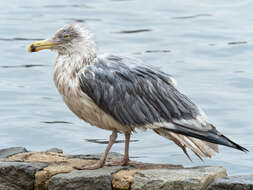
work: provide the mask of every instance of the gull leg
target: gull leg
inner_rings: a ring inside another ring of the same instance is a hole
[[[92,170],[96,169],[101,168],[104,166],[105,162],[105,161],[110,150],[112,146],[117,138],[117,132],[115,129],[115,132],[114,130],[110,136],[110,139],[105,151],[103,155],[98,162],[92,165],[88,166],[74,167],[74,168],[79,170],[83,170],[87,169],[88,170]]]
[[[129,151],[130,135],[132,134],[128,133],[125,133],[125,150],[123,159],[117,160],[113,160],[109,162],[106,162],[105,165],[108,166],[126,165],[128,164],[129,160]]]
[[[122,161],[123,161],[123,165],[127,165],[129,161],[129,149],[130,137],[130,133],[125,133],[125,150],[124,157]]]

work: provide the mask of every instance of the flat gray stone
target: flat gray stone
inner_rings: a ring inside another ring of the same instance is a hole
[[[34,163],[14,162],[0,162],[0,190],[33,190],[34,188],[34,183],[35,175],[36,171],[40,170],[47,166],[46,164],[38,163]]]
[[[12,148],[0,149],[0,158],[7,158],[13,155],[20,153],[29,152],[23,147],[10,147]]]
[[[188,190],[202,190],[207,189],[208,185],[217,178],[226,176],[226,170],[222,167],[218,167],[205,166],[201,167],[186,168],[168,169],[159,169],[143,170],[134,175],[133,182],[131,186],[131,190]]]
[[[235,176],[225,177],[218,179],[217,179],[212,183],[210,185],[208,189],[209,190],[253,190],[253,175],[245,175],[243,176]]]
[[[116,172],[121,169],[123,168],[121,167],[105,167],[100,169],[94,170],[89,170],[73,171],[69,173],[63,174],[58,174],[52,177],[49,181],[48,186],[48,190],[112,190],[112,173]]]
[[[58,148],[51,148],[47,150],[44,152],[48,152],[61,153],[62,155],[63,151],[63,150]]]

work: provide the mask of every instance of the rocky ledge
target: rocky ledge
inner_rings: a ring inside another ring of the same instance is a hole
[[[42,152],[30,152],[21,147],[14,147],[0,150],[0,190],[145,190],[221,190],[247,190],[253,189],[253,176],[239,176],[227,177],[226,170],[222,167],[205,166],[188,168],[178,165],[154,164],[131,161],[129,166],[110,167],[106,167],[96,170],[86,170],[78,171],[72,167],[92,164],[97,161],[101,155],[74,155],[64,154],[62,150],[55,148]],[[116,153],[111,153],[108,159],[115,159],[123,155]]]

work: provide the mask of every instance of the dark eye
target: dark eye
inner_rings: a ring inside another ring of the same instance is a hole
[[[69,34],[65,34],[64,37],[64,39],[68,39],[72,36]]]

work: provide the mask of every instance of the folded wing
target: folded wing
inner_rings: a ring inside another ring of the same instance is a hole
[[[152,128],[156,133],[172,140],[183,149],[187,156],[186,147],[190,148],[200,158],[204,156],[210,157],[216,152],[218,152],[218,147],[214,144],[219,144],[246,151],[246,149],[233,142],[218,132],[214,126],[208,122],[206,117],[202,111],[189,99],[175,88],[174,81],[172,77],[156,68],[145,65],[138,60],[112,55],[96,58],[92,65],[85,67],[80,76],[80,86],[83,92],[87,94],[96,104],[100,108],[105,112],[110,115],[122,125],[131,126],[138,128]]]

